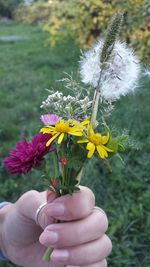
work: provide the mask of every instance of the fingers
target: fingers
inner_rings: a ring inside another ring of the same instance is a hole
[[[92,211],[95,204],[95,199],[94,195],[92,191],[86,187],[81,186],[79,192],[75,193],[72,195],[67,195],[56,198],[53,202],[48,204],[43,210],[44,213],[49,217],[53,217],[59,220],[64,221],[71,221],[80,219],[85,217],[89,215]]]
[[[111,242],[107,235],[103,235],[100,239],[81,245],[75,247],[71,247],[63,249],[54,249],[54,250],[51,255],[51,260],[57,264],[57,263],[61,263],[65,265],[72,265],[76,266],[87,265],[102,261],[103,260],[110,254],[112,247]]]
[[[51,258],[52,262],[57,265],[57,264],[68,265],[73,267],[77,266],[94,267],[103,267],[107,266],[105,259],[111,251],[111,247],[112,247],[110,239],[104,233],[107,229],[108,225],[108,221],[106,215],[102,210],[94,209],[92,213],[84,219],[76,221],[62,223],[49,225],[41,235],[40,240],[41,243],[46,246],[50,246],[54,248]]]
[[[103,260],[99,262],[93,263],[95,264],[85,265],[87,266],[83,265],[81,266],[84,267],[107,267],[107,262],[105,258],[104,260]]]
[[[48,247],[48,246],[52,246],[56,248],[60,248],[72,246],[75,246],[89,242],[102,237],[103,233],[104,234],[108,227],[108,221],[106,215],[100,210],[94,209],[92,213],[87,217],[81,220],[63,223],[52,224],[46,227],[44,231],[41,235],[39,241],[40,239],[41,245],[42,244]]]
[[[45,228],[47,225],[53,223],[55,218],[56,219],[63,221],[71,221],[80,219],[88,216],[92,211],[95,204],[95,199],[94,195],[92,191],[86,187],[81,186],[79,192],[75,193],[72,195],[67,195],[57,198],[56,198],[55,194],[51,192],[52,193],[48,195],[48,203],[40,212],[38,218],[38,222],[42,228]],[[26,193],[21,197],[17,203],[17,207],[18,207],[20,213],[21,213],[28,219],[35,220],[35,215],[37,210],[39,206],[45,202],[46,202],[46,192],[39,193],[39,192],[33,190]]]
[[[86,265],[82,265],[82,267],[107,267],[107,262],[105,258],[104,260],[103,260],[99,262],[93,263],[95,264]],[[80,267],[78,266],[68,265],[65,267]]]

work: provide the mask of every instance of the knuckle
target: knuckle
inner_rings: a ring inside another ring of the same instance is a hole
[[[93,192],[89,188],[85,187],[85,190],[84,190],[82,195],[81,204],[83,212],[85,212],[86,215],[88,215],[92,212],[93,208],[95,205],[95,196]]]
[[[104,212],[99,209],[95,209],[96,213],[96,218],[97,216],[96,221],[100,223],[98,223],[99,228],[99,232],[104,233],[107,231],[108,227],[108,220],[107,216]]]
[[[90,201],[92,206],[94,207],[95,203],[95,196],[92,190],[86,187],[86,191],[88,192],[89,197],[89,201]]]
[[[103,231],[106,232],[108,228],[108,219],[106,214],[104,213],[102,213],[102,215],[101,219],[103,223]]]
[[[112,249],[112,242],[108,236],[106,234],[105,239],[106,237],[106,241],[107,255],[109,255],[111,253]]]
[[[95,202],[95,198],[94,194],[89,188],[85,187],[81,187],[81,192],[80,190],[79,194],[73,194],[72,198],[69,198],[66,200],[67,212],[69,216],[70,217],[74,219],[78,219],[83,218],[89,215],[93,209]],[[78,208],[79,206],[80,208],[80,209]]]
[[[80,233],[83,233],[82,229],[81,229],[77,227],[74,232],[74,235],[73,235],[75,238],[77,244],[81,244],[83,239],[83,234]]]
[[[39,192],[35,190],[31,190],[27,192],[22,195],[17,202],[18,206],[19,205],[23,203],[27,203],[26,202],[28,199],[29,201],[35,199],[36,199],[39,194]]]
[[[83,196],[83,198],[87,198],[85,199],[89,198],[88,199],[93,205],[94,208],[95,202],[95,196],[93,192],[90,188],[84,186],[80,186],[81,192]]]

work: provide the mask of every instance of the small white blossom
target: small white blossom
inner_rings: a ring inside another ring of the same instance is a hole
[[[62,116],[63,114],[66,115],[71,116],[75,114],[78,115],[78,114],[81,115],[82,113],[86,113],[88,109],[92,106],[92,101],[90,101],[88,96],[84,96],[86,97],[82,99],[81,100],[80,95],[74,96],[76,97],[69,95],[65,96],[62,92],[56,91],[57,92],[50,91],[51,94],[48,96],[46,100],[41,103],[43,104],[39,107],[46,109],[46,110],[51,113],[52,112]]]
[[[102,50],[103,45],[103,41],[99,41],[96,46],[84,54],[83,53],[82,59],[80,63],[80,72],[83,83],[92,85],[94,88],[99,87],[100,91],[101,91],[101,95],[104,99],[109,101],[113,101],[120,98],[120,96],[125,95],[129,92],[134,90],[136,86],[137,80],[139,74],[140,68],[137,57],[134,54],[132,50],[128,48],[126,44],[119,41],[116,41],[113,51],[109,60],[106,64],[105,68],[102,69],[100,62],[100,58]],[[100,72],[101,74],[101,79],[99,84]]]
[[[79,99],[79,103],[78,101],[80,108],[81,106],[81,109],[85,110],[92,106],[92,101],[90,101],[88,96],[87,95],[84,99],[80,100]]]

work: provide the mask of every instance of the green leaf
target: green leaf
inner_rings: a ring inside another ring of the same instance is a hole
[[[113,150],[114,153],[120,152],[124,152],[125,151],[125,147],[128,140],[128,135],[122,135],[114,138],[112,137],[111,136],[107,144],[107,147]]]

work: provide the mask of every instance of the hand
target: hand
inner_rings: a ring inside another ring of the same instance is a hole
[[[105,233],[107,229],[108,223],[107,218],[104,212],[93,208],[95,204],[95,199],[93,193],[87,187],[79,187],[81,188],[80,192],[75,193],[71,196],[67,195],[56,199],[55,194],[51,193],[48,197],[48,203],[40,212],[38,220],[40,226],[36,225],[35,220],[35,214],[38,207],[46,201],[46,192],[40,193],[36,191],[30,191],[24,194],[15,204],[11,204],[5,207],[5,218],[2,227],[2,251],[11,261],[21,266],[28,267],[62,267],[66,266],[99,267],[105,267],[107,264],[105,259],[111,250],[111,242]],[[48,264],[42,261],[42,257],[45,251],[45,247],[52,246],[54,250],[51,256],[51,260]],[[63,221],[62,223],[54,223],[54,218]]]

